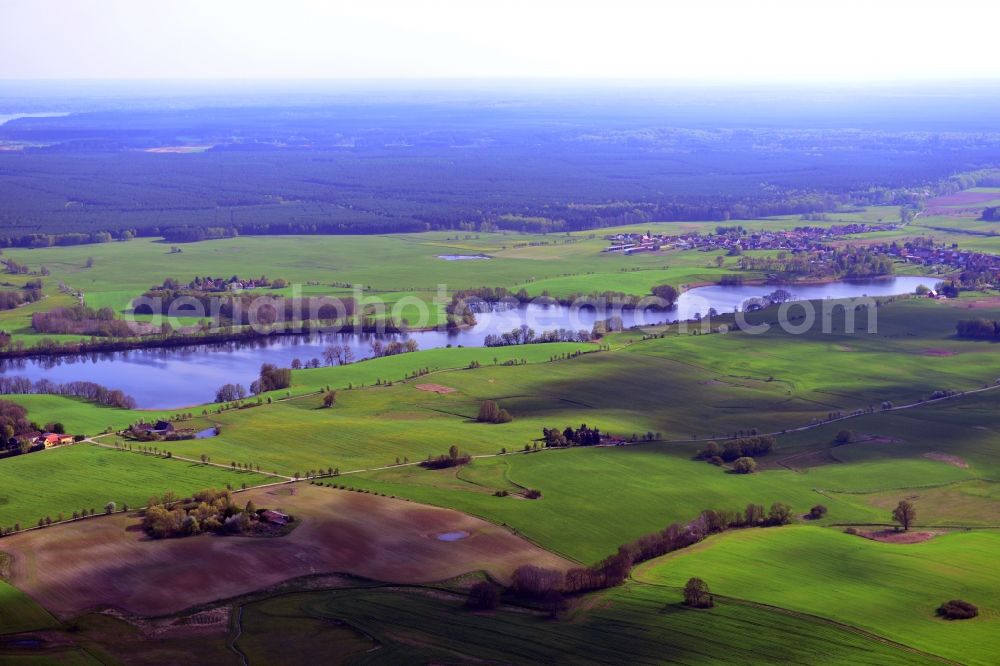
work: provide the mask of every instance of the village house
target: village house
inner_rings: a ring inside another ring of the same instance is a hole
[[[42,444],[46,448],[50,448],[61,445],[70,444],[74,443],[74,437],[71,435],[52,433],[43,433],[35,440],[37,444]]]
[[[154,423],[141,422],[131,425],[130,430],[136,433],[147,433],[159,435],[167,435],[175,430],[174,425],[168,421],[163,420],[159,420]]]
[[[261,519],[272,524],[282,526],[287,525],[290,521],[290,517],[287,515],[281,512],[269,509],[265,509],[259,513]]]

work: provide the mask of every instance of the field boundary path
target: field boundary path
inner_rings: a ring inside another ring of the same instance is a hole
[[[200,465],[211,466],[233,471],[245,471],[269,477],[279,478],[283,480],[282,482],[296,481],[295,477],[279,474],[276,472],[269,472],[262,470],[249,470],[235,469],[230,465],[205,461],[176,455],[171,452],[170,457],[152,455],[166,459],[170,459],[193,463]],[[110,433],[107,434],[94,436],[83,439],[80,443],[91,443],[101,448],[120,451],[124,450],[119,447],[97,441],[99,438],[109,436]],[[125,449],[125,452],[137,453],[144,454],[140,451],[136,451]]]

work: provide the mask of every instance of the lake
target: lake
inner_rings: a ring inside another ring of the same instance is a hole
[[[296,357],[304,362],[315,357],[322,360],[324,348],[333,344],[349,345],[356,359],[370,358],[372,334],[338,333],[275,337],[246,342],[44,358],[7,360],[0,364],[0,373],[37,379],[46,378],[56,382],[86,380],[122,390],[135,398],[140,408],[171,409],[213,401],[216,390],[224,383],[240,383],[247,387],[256,377],[263,362],[287,368]],[[476,326],[457,331],[419,331],[395,335],[383,335],[381,339],[414,339],[422,350],[451,346],[481,347],[486,335],[504,333],[525,323],[537,332],[559,328],[591,330],[595,322],[608,316],[588,308],[573,309],[565,307],[530,304],[519,307],[479,313]],[[626,327],[690,319],[714,309],[719,313],[730,313],[750,299],[762,297],[777,289],[777,285],[749,286],[716,286],[693,288],[680,296],[675,308],[667,311],[626,311],[621,314]],[[912,293],[920,283],[932,287],[937,279],[906,276],[864,281],[844,281],[818,285],[786,286],[796,300],[833,299],[863,296],[885,296]]]
[[[18,113],[4,114],[0,113],[0,125],[4,125],[8,122],[21,118],[37,118],[64,117],[71,114],[67,112],[36,112],[32,113]]]

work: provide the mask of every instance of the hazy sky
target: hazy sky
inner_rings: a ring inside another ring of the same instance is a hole
[[[520,0],[450,2],[446,0],[381,1],[255,0],[0,0],[0,79],[67,78],[505,78],[545,77],[808,82],[988,78],[1000,77],[1000,54],[995,50],[1000,3],[987,1],[849,0],[638,1]]]

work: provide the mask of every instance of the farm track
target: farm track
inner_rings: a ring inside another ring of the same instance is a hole
[[[195,464],[208,466],[235,471],[233,467],[219,463],[207,462],[182,456],[172,455],[167,459],[172,459]],[[282,483],[297,480],[293,477],[279,474],[275,472],[268,472],[260,470],[244,470],[249,472],[266,476],[283,479]],[[79,443],[90,443],[105,449],[116,450],[122,450],[117,447],[97,441],[98,438],[103,437],[108,435],[100,435],[84,439]],[[125,451],[128,452],[139,453],[135,451]],[[276,484],[263,484],[266,485],[278,485]]]

